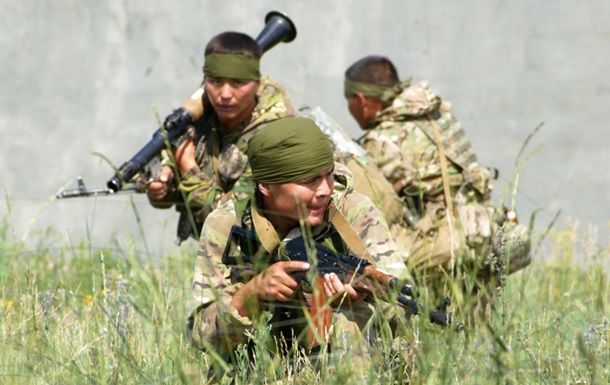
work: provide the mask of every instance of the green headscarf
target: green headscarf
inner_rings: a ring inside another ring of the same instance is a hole
[[[371,98],[379,98],[382,102],[384,106],[390,105],[395,98],[406,88],[410,86],[411,81],[411,77],[398,83],[391,87],[382,86],[370,83],[360,82],[351,80],[346,77],[344,80],[344,94],[346,98],[354,95],[360,92],[363,96]]]
[[[276,184],[295,182],[318,174],[334,165],[333,151],[329,139],[312,120],[301,117],[288,117],[271,122],[259,131],[249,140],[247,152],[252,172],[253,180],[257,182]]]
[[[224,78],[250,80],[256,81],[260,79],[260,59],[255,57],[251,57],[243,55],[229,54],[210,54],[205,57],[205,61],[203,71],[205,75],[215,78]]]
[[[371,98],[379,97],[387,90],[391,88],[370,83],[359,82],[357,81],[351,80],[346,77],[344,80],[344,94],[346,98],[355,95],[356,93],[360,93],[366,97],[373,97]]]

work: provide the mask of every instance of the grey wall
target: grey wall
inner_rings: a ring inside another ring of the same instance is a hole
[[[540,207],[539,224],[549,223],[555,211],[562,209],[561,226],[573,217],[586,235],[589,225],[599,230],[598,241],[607,243],[610,184],[606,165],[610,163],[606,108],[610,103],[610,79],[607,75],[610,3],[600,0],[584,2],[561,0],[552,2],[512,1],[364,1],[236,1],[186,0],[171,2],[156,0],[65,0],[60,2],[3,0],[0,4],[1,79],[0,106],[0,160],[6,203],[0,204],[0,213],[10,212],[10,224],[15,236],[26,238],[49,227],[74,242],[88,237],[94,246],[107,245],[110,233],[126,244],[133,235],[137,248],[145,247],[140,228],[153,255],[173,250],[175,212],[151,209],[143,195],[126,195],[98,198],[50,201],[58,189],[81,174],[89,187],[103,187],[113,170],[91,152],[101,152],[117,165],[126,160],[148,140],[157,126],[157,114],[163,117],[189,97],[201,80],[202,50],[211,36],[230,29],[257,35],[269,10],[282,10],[292,18],[299,32],[294,43],[277,46],[265,55],[261,70],[276,77],[287,87],[297,105],[321,106],[354,136],[361,134],[348,113],[342,95],[342,75],[347,65],[369,53],[390,55],[403,77],[412,76],[416,81],[427,79],[435,90],[453,103],[455,113],[466,128],[482,163],[497,167],[505,179],[510,178],[520,146],[539,123],[546,123],[530,142],[529,150],[540,147],[520,173],[517,206],[522,218]],[[500,200],[506,181],[497,182],[495,200]]]

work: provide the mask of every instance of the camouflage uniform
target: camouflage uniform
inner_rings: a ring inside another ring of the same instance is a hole
[[[407,264],[415,271],[421,271],[431,267],[442,265],[451,267],[463,258],[467,261],[487,256],[492,251],[490,237],[504,221],[490,201],[491,189],[490,170],[479,165],[475,154],[462,126],[452,114],[451,105],[433,92],[425,81],[412,86],[409,81],[402,83],[390,105],[377,114],[368,131],[360,140],[362,146],[405,201],[410,210],[422,217],[414,228],[408,229],[403,226],[394,226],[392,230],[396,237],[398,247],[408,250]],[[451,194],[458,213],[459,221],[452,221],[447,211],[443,189],[443,181],[438,147],[436,143],[433,124],[438,128],[442,139],[442,144],[447,160],[447,171]],[[522,245],[527,244],[527,248],[520,247],[520,251],[528,251],[529,241],[521,228],[514,232]]]
[[[286,90],[274,79],[270,77],[263,77],[260,81],[261,85],[257,93],[257,103],[249,119],[244,122],[241,127],[219,138],[220,126],[217,116],[213,111],[195,123],[196,160],[198,167],[191,170],[181,177],[176,193],[171,197],[172,201],[181,201],[184,193],[184,200],[192,210],[198,233],[207,215],[221,203],[231,198],[241,199],[249,195],[252,191],[252,186],[246,153],[247,143],[252,134],[263,124],[283,117],[294,116],[296,112]],[[181,213],[178,226],[178,237],[180,242],[195,234],[188,211],[182,204],[178,209]],[[220,180],[220,186],[215,172],[213,156],[215,143],[218,145],[218,153],[217,164]]]
[[[200,245],[196,262],[193,289],[193,302],[187,324],[187,335],[194,346],[203,350],[212,350],[223,356],[232,353],[238,345],[249,342],[248,332],[253,330],[257,321],[266,320],[265,314],[254,319],[240,316],[231,304],[232,295],[244,284],[230,282],[230,269],[220,261],[232,226],[237,225],[252,228],[248,209],[242,215],[236,214],[236,203],[231,200],[214,211],[209,215],[202,230]],[[354,192],[352,188],[351,173],[343,166],[336,164],[334,176],[335,180],[335,188],[332,194],[332,200],[351,225],[361,239],[365,240],[365,246],[378,267],[401,279],[408,279],[408,272],[397,251],[382,215],[367,197]],[[348,350],[357,357],[361,358],[369,356],[367,340],[374,338],[374,332],[365,326],[367,322],[375,313],[375,307],[368,303],[362,302],[354,305],[350,310],[345,305],[333,311],[331,346],[332,352],[346,353]],[[327,222],[311,230],[314,236],[331,225]],[[306,322],[294,327],[294,335],[299,335]],[[339,249],[342,254],[348,251]]]

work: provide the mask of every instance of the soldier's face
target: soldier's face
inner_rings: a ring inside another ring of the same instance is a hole
[[[235,128],[249,118],[256,104],[256,95],[259,85],[258,81],[223,78],[214,78],[206,76],[204,85],[208,98],[218,117],[220,123],[224,128],[231,129]]]
[[[269,219],[276,229],[287,232],[299,226],[299,219],[303,218],[304,222],[313,227],[323,224],[326,209],[327,209],[334,186],[333,172],[334,166],[319,174],[300,181],[281,184],[269,184],[259,183],[259,189],[263,197],[263,206],[265,210],[265,216]]]
[[[352,116],[357,122],[361,129],[367,129],[376,116],[378,112],[382,110],[382,103],[380,99],[374,98],[368,98],[357,92],[356,94],[347,98],[349,111]]]
[[[363,107],[360,99],[355,95],[347,98],[349,112],[363,130],[369,123],[364,121],[363,111]]]

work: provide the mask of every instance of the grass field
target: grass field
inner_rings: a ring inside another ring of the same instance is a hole
[[[27,247],[12,236],[8,215],[0,225],[0,384],[164,384],[201,383],[214,356],[206,356],[190,347],[184,333],[195,250],[191,244],[176,255],[167,255],[152,262],[128,243],[110,239],[105,249],[91,249],[86,241],[67,245],[51,230],[37,235],[37,247]],[[508,277],[485,321],[460,333],[432,326],[419,317],[410,319],[411,340],[417,366],[411,377],[411,383],[442,384],[599,384],[610,382],[610,326],[608,308],[609,295],[607,270],[610,259],[610,250],[596,246],[596,241],[580,236],[575,226],[567,226],[567,230],[550,232],[542,245],[534,235],[534,262],[529,268]],[[270,352],[258,351],[256,365],[245,371],[248,362],[242,362],[235,383],[272,383],[280,363]],[[333,371],[314,371],[311,367],[289,375],[289,383],[349,383],[350,361]],[[401,367],[385,359],[369,377],[369,383],[393,383],[402,375]]]

